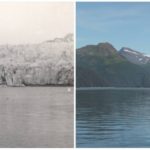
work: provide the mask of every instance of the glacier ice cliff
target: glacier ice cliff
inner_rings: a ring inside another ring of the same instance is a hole
[[[63,38],[57,38],[53,40],[49,41],[47,41],[37,44],[15,45],[0,45],[0,85],[17,86],[32,86],[61,85],[73,85],[73,73],[74,69],[73,60],[74,56],[73,51],[73,36],[72,34],[68,34]]]

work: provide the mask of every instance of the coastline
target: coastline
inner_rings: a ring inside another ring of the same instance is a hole
[[[31,87],[74,87],[74,85],[30,85],[18,86],[14,86],[4,85],[0,85],[0,89],[2,87],[6,88],[9,87],[10,89],[10,87],[14,88],[18,88]]]
[[[78,91],[91,90],[150,90],[150,87],[77,87],[76,90]]]

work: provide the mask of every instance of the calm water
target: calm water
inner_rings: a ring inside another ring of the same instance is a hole
[[[73,147],[73,89],[68,91],[66,87],[27,87],[15,88],[1,87],[0,90],[0,147],[21,147],[25,148],[29,147],[33,148],[38,147]]]
[[[150,147],[150,89],[119,89],[121,90],[113,89],[96,89],[92,90],[77,90],[77,147]]]

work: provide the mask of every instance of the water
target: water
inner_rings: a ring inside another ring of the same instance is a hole
[[[44,148],[49,147],[73,147],[73,88],[68,92],[68,87],[25,87],[17,88],[1,87],[0,90],[0,147],[7,147],[14,148],[12,147],[29,148],[27,147],[33,148],[40,147]]]
[[[77,147],[136,147],[150,147],[150,89],[131,89],[133,88],[127,89],[114,89],[105,88],[103,89],[87,89],[77,90]]]

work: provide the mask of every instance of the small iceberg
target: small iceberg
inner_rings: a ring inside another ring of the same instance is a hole
[[[71,88],[67,88],[67,92],[71,92]]]

